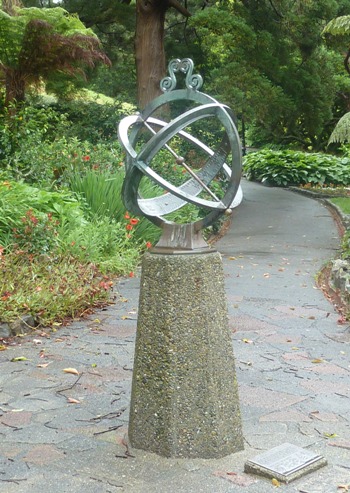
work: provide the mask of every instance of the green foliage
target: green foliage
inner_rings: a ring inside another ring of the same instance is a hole
[[[331,20],[325,27],[323,30],[323,34],[340,35],[349,35],[350,33],[350,15],[345,15],[347,16],[341,16]]]
[[[71,189],[82,196],[88,205],[93,215],[100,218],[114,220],[123,223],[126,211],[122,201],[122,188],[124,177],[124,170],[122,165],[118,170],[113,173],[110,171],[98,171],[92,170],[82,173],[72,173],[69,177],[69,185]],[[144,218],[140,218],[137,224],[133,230],[134,237],[142,244],[149,241],[153,244],[159,239],[161,230]],[[142,192],[145,197],[151,196],[155,187],[149,184],[142,187]]]
[[[350,140],[350,112],[348,112],[340,118],[329,139],[329,144],[334,143],[342,143],[349,142]]]
[[[72,230],[86,223],[80,204],[70,192],[50,192],[30,186],[20,182],[0,181],[0,245],[8,250],[13,249],[19,249],[29,253],[43,254],[53,250],[59,243],[57,227],[63,224],[68,225]]]
[[[30,183],[40,183],[45,187],[64,183],[66,174],[75,171],[81,171],[92,168],[99,169],[116,169],[123,158],[123,152],[116,139],[106,142],[98,138],[106,131],[106,137],[116,121],[115,111],[111,109],[105,109],[103,105],[92,105],[92,115],[99,115],[100,120],[96,123],[103,125],[103,116],[107,113],[111,116],[105,127],[99,128],[89,119],[88,104],[81,103],[81,112],[76,111],[77,103],[68,115],[58,112],[47,106],[38,107],[24,106],[16,113],[8,117],[6,110],[0,121],[0,170],[7,171],[8,175],[18,180],[23,179]],[[90,141],[79,139],[88,136],[89,129],[92,137]],[[80,124],[75,124],[74,117],[78,118],[81,114],[81,120]],[[84,130],[86,122],[86,133]]]
[[[339,158],[334,156],[318,153],[307,153],[295,151],[275,151],[267,149],[255,153],[251,153],[246,156],[244,162],[244,173],[249,180],[254,180],[276,186],[302,185],[306,184],[329,185],[348,185],[350,182],[350,157],[345,157]]]
[[[59,114],[64,114],[71,125],[65,130],[65,137],[75,137],[81,141],[88,141],[91,143],[96,143],[102,140],[117,141],[118,137],[117,133],[119,121],[125,116],[136,110],[133,106],[121,102],[117,100],[105,103],[100,103],[96,94],[88,99],[82,99],[78,96],[74,101],[60,101],[49,106]]]
[[[57,229],[60,237],[60,242],[58,250],[62,256],[72,256],[84,264],[91,263],[95,264],[100,272],[104,274],[121,274],[125,275],[134,270],[139,261],[140,255],[140,250],[145,247],[141,246],[133,237],[132,231],[126,230],[127,221],[119,222],[106,218],[96,217],[77,228],[71,228],[69,224]]]
[[[57,72],[71,76],[76,74],[85,75],[84,68],[89,67],[94,67],[96,62],[111,63],[100,49],[99,42],[92,30],[85,27],[76,15],[71,15],[60,7],[45,9],[33,8],[16,9],[16,15],[11,16],[0,10],[0,69],[6,78],[6,104],[23,101],[27,87],[34,84],[38,84],[44,79],[49,79]]]
[[[322,148],[327,141],[330,123],[333,116],[333,107],[337,92],[338,56],[322,45],[321,30],[324,23],[337,13],[337,2],[328,0],[301,2],[283,0],[279,2],[222,2],[197,12],[189,21],[199,35],[199,43],[207,58],[207,68],[206,90],[231,106],[239,117],[243,113],[246,124],[251,127],[249,135],[251,145],[273,143],[285,145],[293,143],[308,149]]]
[[[10,253],[5,255],[0,251],[0,321],[5,322],[11,322],[28,314],[32,315],[37,323],[46,327],[54,323],[59,324],[70,318],[80,316],[87,310],[108,302],[110,295],[110,289],[113,283],[107,278],[103,279],[93,263],[84,264],[73,258],[68,256],[51,258],[47,256],[34,258],[23,254]]]
[[[103,273],[125,274],[134,268],[138,261],[140,250],[144,248],[134,237],[134,227],[126,226],[130,223],[122,216],[120,221],[101,216],[94,216],[86,203],[81,204],[71,192],[49,192],[23,183],[4,181],[0,183],[0,245],[7,253],[16,251],[37,256],[43,254],[73,257],[86,264],[93,262]]]
[[[123,2],[111,0],[101,0],[97,6],[95,0],[64,0],[64,7],[71,13],[78,12],[80,18],[85,25],[92,27],[102,44],[104,51],[113,64],[111,70],[102,64],[93,73],[89,73],[90,88],[98,92],[102,92],[106,95],[134,103],[136,99],[136,76],[134,52],[135,20],[135,2]]]
[[[71,36],[77,34],[96,37],[91,29],[87,29],[77,16],[68,14],[68,12],[59,7],[46,9],[34,8],[18,9],[16,16],[11,16],[0,9],[0,58],[3,64],[8,67],[17,68],[23,55],[22,50],[27,49],[26,45],[26,30],[29,22],[35,20],[39,20],[50,24],[57,33],[64,36]]]

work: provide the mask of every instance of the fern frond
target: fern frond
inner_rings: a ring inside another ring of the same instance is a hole
[[[350,142],[350,111],[342,116],[333,131],[329,139],[328,144],[333,143],[341,143]]]
[[[327,24],[323,30],[322,34],[326,34],[327,33],[333,35],[344,35],[342,36],[350,35],[350,15],[344,15],[346,16],[341,16],[333,19]]]

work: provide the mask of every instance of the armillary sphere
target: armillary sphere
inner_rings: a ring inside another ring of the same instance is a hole
[[[202,76],[193,73],[193,63],[191,59],[173,59],[168,66],[169,76],[162,79],[160,84],[163,94],[150,102],[141,113],[125,117],[119,124],[119,139],[126,151],[126,174],[123,186],[123,200],[127,210],[137,215],[144,216],[163,229],[163,236],[157,247],[182,251],[205,248],[206,244],[198,236],[200,230],[210,225],[226,212],[230,212],[232,206],[238,205],[242,198],[240,185],[241,171],[241,146],[232,111],[225,105],[221,104],[213,98],[199,91],[202,85]],[[185,225],[176,223],[171,220],[171,214],[189,203],[205,211],[201,218]],[[155,193],[150,197],[145,198],[142,194],[142,180],[146,177],[152,182]],[[177,82],[175,74],[179,72],[185,74],[185,89],[176,89]],[[160,152],[169,164],[159,166],[157,158]],[[167,175],[174,177],[174,171],[181,180],[169,181]],[[170,121],[166,121],[158,115],[166,115]],[[167,172],[167,166],[172,168],[172,173]],[[177,111],[178,116],[174,115],[174,105]],[[210,142],[203,142],[207,137]]]

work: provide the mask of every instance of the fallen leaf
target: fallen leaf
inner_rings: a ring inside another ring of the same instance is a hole
[[[7,349],[7,347],[3,345],[0,345],[0,351],[3,351]]]
[[[236,260],[237,258],[233,256],[228,258],[230,259],[228,260]]]
[[[292,347],[291,349],[295,351],[297,351],[301,348],[296,347]]]
[[[336,433],[328,433],[324,432],[323,435],[327,438],[334,438],[338,436]]]
[[[338,484],[337,489],[343,489],[345,491],[349,491],[350,484],[349,486],[349,484],[347,485],[343,484],[345,485],[339,485]]]
[[[71,404],[79,404],[82,402],[78,400],[73,398],[67,398],[67,402]]]
[[[315,316],[309,316],[308,319],[313,320],[317,319],[316,318]]]
[[[264,275],[264,278],[269,278],[270,276],[270,274],[268,273],[264,273],[263,277]]]
[[[27,358],[22,356],[23,357],[16,357],[11,359],[11,362],[17,362],[24,361],[28,361],[28,359]]]
[[[33,343],[37,345],[41,345],[42,343],[43,342],[39,339],[33,339]]]
[[[311,362],[315,364],[323,363],[323,360],[319,358],[316,358],[311,361]]]
[[[79,375],[79,372],[74,368],[65,368],[67,369],[63,369],[63,372],[72,374],[77,375]]]
[[[132,318],[126,315],[125,315],[120,318],[123,320],[131,320]]]
[[[64,342],[64,339],[60,338],[56,338],[55,341],[56,342]]]
[[[243,341],[242,342],[246,343],[247,344],[252,344],[253,342],[254,341],[245,338],[241,340]]]
[[[46,363],[42,364],[38,364],[37,367],[40,368],[47,368],[45,367],[49,366],[50,363]]]
[[[272,482],[272,484],[276,487],[280,487],[281,485],[281,483],[275,478],[273,478],[271,482]]]

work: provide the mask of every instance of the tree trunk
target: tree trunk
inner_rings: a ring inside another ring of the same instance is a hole
[[[24,77],[15,70],[7,69],[5,77],[6,77],[5,82],[6,91],[5,100],[5,106],[8,107],[13,103],[15,104],[25,101],[25,81]]]
[[[137,0],[136,15],[136,28],[135,45],[136,61],[138,100],[139,109],[143,109],[146,105],[150,101],[161,94],[160,85],[160,80],[166,75],[166,67],[164,47],[164,31],[165,13],[169,5],[167,0]]]

